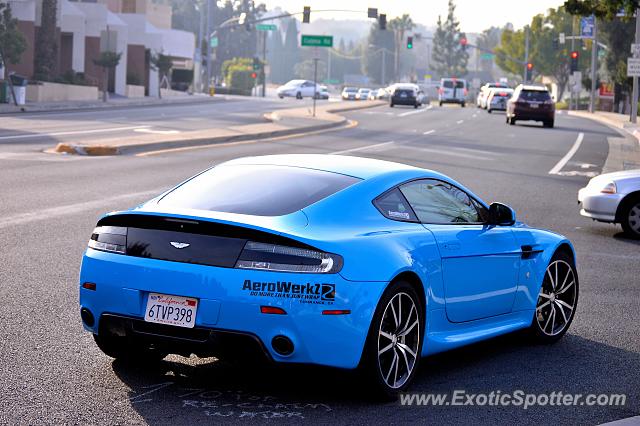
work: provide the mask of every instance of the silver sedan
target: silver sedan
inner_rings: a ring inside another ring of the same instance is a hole
[[[624,231],[632,238],[640,239],[640,170],[630,170],[600,175],[591,179],[586,187],[579,190],[578,195],[578,201],[581,205],[580,214],[601,222],[620,223]]]

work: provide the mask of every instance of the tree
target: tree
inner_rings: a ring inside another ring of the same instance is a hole
[[[433,51],[432,56],[435,70],[442,76],[464,76],[467,72],[467,65],[469,56],[465,46],[461,45],[461,40],[466,38],[465,33],[461,32],[459,28],[459,23],[455,16],[455,5],[453,0],[449,0],[447,20],[443,23],[440,16],[438,18],[437,28],[433,42]]]
[[[19,62],[22,54],[26,48],[26,42],[22,34],[18,31],[17,24],[17,19],[13,18],[10,5],[6,3],[0,3],[0,63],[4,68],[8,70],[8,64],[15,64]],[[10,77],[8,82],[11,86],[11,92],[14,103],[17,107],[17,102]]]
[[[405,14],[400,17],[395,18],[390,21],[388,25],[389,30],[393,31],[395,38],[395,50],[394,73],[395,79],[399,81],[400,75],[400,53],[404,40],[405,34],[413,29],[415,25],[411,18],[408,14]]]
[[[610,79],[614,84],[614,104],[618,104],[625,96],[628,100],[631,93],[632,83],[632,79],[627,76],[627,57],[629,56],[630,46],[634,39],[635,31],[635,23],[622,20],[618,17],[611,20],[598,21],[598,31],[599,37],[609,48],[606,52],[604,64]]]
[[[110,71],[118,66],[122,55],[122,53],[108,51],[101,52],[99,59],[93,59],[94,64],[102,68],[103,68],[105,74],[104,85],[103,98],[104,102],[108,102],[109,79]]]
[[[394,69],[395,47],[396,49],[394,35],[391,31],[380,30],[378,24],[376,23],[372,25],[368,38],[362,63],[363,72],[377,82],[381,84],[385,84],[392,77]]]
[[[525,56],[525,35],[523,30],[514,31],[514,30],[505,28],[502,33],[500,46],[495,49],[496,55],[496,63],[500,68],[506,72],[517,75],[521,75],[523,70],[523,64],[518,61],[514,61],[514,59],[519,60]]]
[[[42,0],[41,13],[41,25],[37,32],[35,47],[35,68],[34,75],[35,79],[49,81],[55,77],[58,53],[57,32],[57,25],[56,21],[57,13],[57,0]]]
[[[574,15],[579,15],[586,16],[594,14],[598,17],[603,17],[608,20],[612,20],[620,10],[624,10],[627,17],[632,17],[638,7],[640,7],[640,0],[566,0],[565,5],[567,12]]]
[[[477,41],[478,47],[486,50],[478,50],[478,54],[482,55],[487,50],[492,52],[499,45],[502,31],[500,28],[492,26],[482,32]],[[494,61],[492,58],[485,56],[480,56],[480,66],[482,70],[488,73],[492,73],[493,69]]]
[[[159,84],[158,87],[158,97],[161,98],[161,88],[163,81],[166,81],[168,86],[167,88],[170,88],[170,73],[173,66],[173,61],[171,57],[160,52],[152,55],[151,54],[150,61],[151,68],[158,71]]]
[[[314,81],[314,62],[312,59],[308,59],[295,65],[295,75],[299,78],[307,80]],[[317,72],[316,81],[321,82],[327,78],[327,65],[325,61],[318,61],[317,68]]]
[[[300,62],[300,49],[298,43],[298,33],[296,19],[289,19],[287,24],[284,43],[283,54],[283,81],[291,80],[295,75],[294,66]]]

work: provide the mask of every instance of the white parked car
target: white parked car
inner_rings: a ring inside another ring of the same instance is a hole
[[[508,88],[493,88],[489,89],[489,93],[486,99],[486,108],[488,113],[491,113],[492,111],[499,110],[506,111],[507,102],[512,96],[515,90]]]
[[[277,90],[277,94],[279,98],[290,97],[296,97],[297,99],[301,99],[305,97],[314,97],[314,89],[315,85],[313,81],[305,80],[291,80],[284,85],[279,87]]]
[[[367,88],[360,88],[356,94],[355,99],[358,100],[367,100],[371,91],[371,89]]]
[[[581,205],[580,214],[601,222],[620,223],[624,231],[632,238],[640,239],[640,169],[603,174],[592,178],[586,187],[579,190],[578,195],[578,201]]]

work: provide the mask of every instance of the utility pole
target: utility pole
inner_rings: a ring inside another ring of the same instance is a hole
[[[386,50],[384,47],[382,50],[382,65],[381,80],[382,85],[385,85],[386,83],[386,75],[385,77],[386,71],[386,59],[385,61],[386,55]]]
[[[199,26],[199,31],[198,35],[197,46],[195,54],[194,75],[193,80],[194,86],[193,88],[194,92],[202,92],[202,76],[203,72],[202,67],[202,54],[204,38],[204,21],[205,15],[203,12],[203,3],[196,3],[195,8],[200,13]]]
[[[594,114],[595,110],[595,99],[596,83],[597,61],[597,51],[598,47],[597,40],[597,20],[594,14],[593,19],[593,37],[592,41],[591,64],[591,88],[590,99],[589,112]]]
[[[523,83],[527,83],[528,68],[527,65],[529,61],[529,27],[525,25],[524,31],[525,29],[525,57],[524,66]]]
[[[638,77],[633,77],[633,85],[631,105],[631,114],[630,121],[635,124],[637,123],[638,107],[639,81]],[[636,11],[636,26],[635,43],[640,45],[640,7]]]
[[[572,71],[570,78],[570,93],[569,110],[572,110],[573,103],[574,97],[574,89],[575,83],[574,78],[574,74]],[[571,52],[575,52],[575,39],[574,37],[575,17],[572,17],[572,23]]]
[[[332,48],[328,48],[330,49],[327,49],[327,80],[331,81],[331,52]],[[327,83],[330,84],[332,83]]]
[[[262,57],[261,73],[262,79],[262,91],[261,96],[264,97],[266,96],[266,74],[265,70],[266,58],[267,34],[267,31],[262,31],[263,33]]]
[[[206,93],[210,93],[210,85],[212,73],[211,54],[211,41],[212,13],[213,12],[212,7],[212,0],[207,0],[207,4],[206,11],[207,15],[206,22],[206,47],[207,69],[206,76],[207,76],[205,84]]]
[[[316,115],[316,109],[317,89],[317,67],[318,63],[317,50],[316,51],[316,55],[313,59],[314,65],[314,83],[313,104],[313,117],[317,116]]]

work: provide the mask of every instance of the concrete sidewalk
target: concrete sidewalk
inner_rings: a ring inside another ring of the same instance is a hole
[[[640,169],[640,126],[629,122],[629,115],[598,111],[594,113],[590,113],[585,111],[568,111],[567,115],[571,116],[590,119],[606,125],[618,131],[623,137],[617,138],[609,137],[609,154],[603,168],[602,173],[606,173],[624,170]]]
[[[264,123],[244,125],[185,132],[178,135],[159,133],[141,133],[126,139],[120,137],[116,138],[98,139],[93,138],[78,142],[70,143],[61,143],[47,152],[86,155],[109,155],[128,154],[186,147],[207,145],[219,143],[262,139],[300,134],[333,128],[348,124],[348,120],[337,113],[353,110],[370,108],[386,104],[381,101],[362,101],[362,102],[342,104],[326,104],[317,106],[315,118],[311,114],[311,108],[303,107],[280,110],[266,114]]]
[[[17,115],[24,113],[57,112],[63,111],[90,110],[98,110],[108,108],[124,108],[140,106],[152,106],[156,105],[163,106],[174,104],[184,104],[204,102],[214,102],[223,99],[225,95],[211,97],[207,95],[199,94],[190,95],[185,93],[185,96],[173,96],[160,99],[151,97],[139,98],[113,97],[106,103],[100,100],[90,101],[75,101],[53,102],[28,103],[21,106],[16,106],[12,104],[0,104],[0,114]]]

